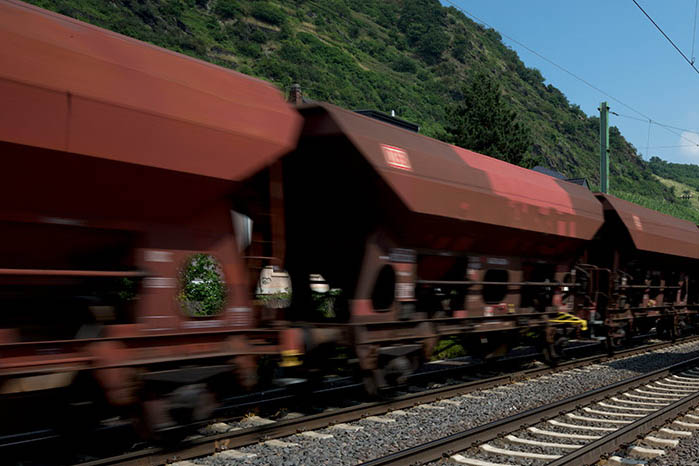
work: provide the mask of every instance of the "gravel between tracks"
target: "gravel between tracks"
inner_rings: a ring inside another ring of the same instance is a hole
[[[641,355],[563,372],[550,376],[541,376],[527,381],[474,393],[472,398],[468,396],[452,398],[460,404],[436,403],[431,405],[441,409],[412,408],[403,414],[391,414],[380,417],[394,419],[396,422],[376,422],[365,419],[351,424],[363,427],[360,431],[348,431],[330,428],[315,431],[322,434],[332,434],[332,438],[317,439],[301,435],[290,436],[280,440],[298,445],[282,447],[265,444],[257,444],[242,448],[238,451],[258,455],[251,458],[226,458],[222,454],[192,460],[196,465],[219,466],[238,464],[261,465],[352,465],[499,419],[628,378],[699,356],[699,343],[695,342]],[[687,441],[685,458],[699,458],[699,437],[693,437],[694,442]],[[657,463],[658,465],[683,464],[670,461]]]

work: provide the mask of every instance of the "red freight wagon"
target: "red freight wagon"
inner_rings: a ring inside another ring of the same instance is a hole
[[[355,346],[362,367],[381,386],[389,375],[414,366],[430,354],[437,338],[457,334],[474,353],[486,355],[521,342],[526,335],[534,334],[545,350],[552,351],[557,336],[548,319],[573,309],[576,259],[603,223],[602,206],[588,189],[460,148],[327,104],[300,107],[305,122],[297,150],[283,159],[287,233],[287,267],[294,283],[293,320],[318,320],[308,276],[323,276],[329,287],[342,291],[335,304],[336,340]]]
[[[698,280],[699,236],[696,226],[691,222],[657,212],[607,194],[597,194],[604,208],[605,224],[589,247],[589,251],[583,266],[588,276],[590,302],[594,304],[598,333],[609,336],[607,342],[612,346],[619,346],[635,336],[647,335],[654,327],[661,336],[671,339],[696,327],[696,312],[699,308]]]
[[[112,406],[141,407],[152,429],[173,425],[169,404],[191,407],[183,417],[204,417],[211,408],[211,381],[231,376],[247,387],[256,381],[255,355],[279,353],[279,331],[254,329],[257,323],[248,292],[247,275],[232,222],[231,196],[240,180],[267,165],[295,145],[300,119],[272,86],[255,79],[15,1],[2,0],[0,6],[0,149],[2,156],[0,182],[0,393],[17,395],[74,385],[88,369]],[[206,281],[219,282],[207,296],[200,285]]]

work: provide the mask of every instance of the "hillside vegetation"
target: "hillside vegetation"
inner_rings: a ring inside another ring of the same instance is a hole
[[[29,0],[35,4],[146,41],[272,81],[283,89],[297,82],[311,99],[328,101],[349,108],[370,108],[385,111],[395,110],[400,117],[420,124],[422,133],[443,138],[448,108],[463,100],[461,83],[472,73],[485,73],[500,84],[506,101],[518,113],[520,122],[530,128],[533,142],[529,155],[544,160],[553,168],[571,177],[586,177],[594,189],[598,182],[598,117],[589,117],[552,85],[545,85],[540,71],[525,66],[514,51],[504,45],[498,32],[476,24],[456,9],[441,6],[436,0],[61,0]],[[614,195],[699,223],[699,212],[656,179],[648,166],[615,127],[611,129],[611,190]]]
[[[699,165],[671,163],[664,161],[657,157],[652,157],[649,162],[648,165],[652,172],[658,176],[674,180],[685,185],[687,190],[692,191],[695,196],[699,190]],[[682,194],[680,191],[678,194]]]

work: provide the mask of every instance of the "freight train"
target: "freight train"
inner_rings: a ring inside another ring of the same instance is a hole
[[[669,339],[695,330],[699,300],[699,229],[695,225],[605,194],[432,139],[399,126],[321,102],[291,107],[270,84],[13,0],[0,0],[0,146],[4,158],[0,179],[0,397],[3,413],[22,412],[20,400],[43,400],[72,407],[71,420],[80,420],[102,412],[134,417],[148,436],[208,417],[223,394],[256,388],[262,378],[293,380],[317,378],[337,356],[356,363],[355,371],[371,394],[398,383],[432,356],[439,339],[457,340],[471,355],[485,358],[500,355],[516,345],[533,345],[553,364],[569,338],[598,339],[611,350],[636,336],[654,332]]]

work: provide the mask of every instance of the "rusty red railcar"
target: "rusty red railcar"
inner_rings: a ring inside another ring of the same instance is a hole
[[[248,291],[247,274],[231,218],[232,194],[243,178],[269,164],[295,144],[301,119],[270,84],[16,1],[0,1],[0,150],[3,154],[0,186],[0,394],[14,396],[74,385],[87,370],[110,405],[140,409],[152,430],[207,415],[211,406],[211,382],[229,378],[246,387],[255,384],[257,355],[280,353],[279,330],[259,329]],[[204,280],[219,280],[216,296],[202,296],[197,287]],[[172,419],[171,404],[186,407],[183,419]],[[12,405],[3,407],[4,415],[11,412]]]
[[[696,329],[699,306],[699,294],[697,288],[699,265],[699,232],[693,223],[654,211],[606,194],[596,194],[604,208],[605,224],[590,245],[581,265],[587,277],[589,303],[595,315],[591,318],[597,322],[598,333],[606,337],[610,347],[620,346],[634,336],[645,335],[655,328],[661,336],[672,339],[681,334]]]
[[[294,283],[293,320],[336,322],[337,340],[356,349],[362,368],[377,385],[383,385],[387,376],[406,370],[428,357],[438,337],[457,335],[472,352],[487,355],[514,344],[533,332],[544,350],[554,353],[555,329],[548,320],[573,309],[573,290],[576,286],[574,262],[603,222],[602,207],[591,192],[583,187],[462,149],[328,104],[300,107],[305,123],[296,151],[283,159],[288,270]],[[334,299],[334,318],[322,317],[314,306],[314,294],[308,287],[309,276],[320,276],[343,295]]]

